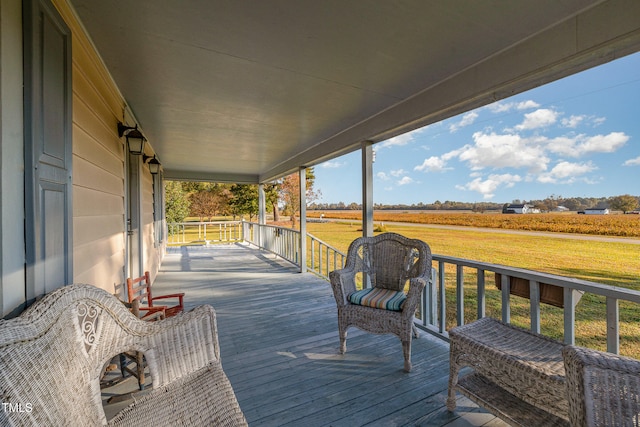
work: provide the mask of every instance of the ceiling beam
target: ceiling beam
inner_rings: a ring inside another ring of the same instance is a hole
[[[165,180],[180,181],[212,182],[227,183],[250,184],[259,184],[258,175],[246,174],[220,173],[204,171],[190,171],[167,169],[163,169],[163,176]]]

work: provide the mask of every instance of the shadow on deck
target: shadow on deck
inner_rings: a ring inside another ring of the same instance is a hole
[[[413,371],[408,374],[403,371],[402,349],[398,339],[391,335],[372,335],[350,328],[346,355],[339,355],[335,302],[328,282],[310,273],[300,275],[294,266],[268,253],[240,244],[205,247],[170,248],[154,284],[155,294],[186,292],[185,308],[189,309],[202,304],[210,304],[216,309],[223,366],[233,386],[240,404],[251,426],[354,426],[367,425],[478,426],[485,425],[502,426],[506,425],[460,395],[456,413],[449,413],[444,406],[449,369],[447,344],[424,333],[414,342],[412,351]]]

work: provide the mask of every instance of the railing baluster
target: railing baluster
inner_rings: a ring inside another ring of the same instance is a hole
[[[480,319],[486,316],[486,312],[485,284],[485,274],[483,269],[477,269],[477,318]]]
[[[428,287],[423,293],[425,304],[425,314],[426,312],[424,325],[428,324],[433,326],[437,326],[437,316],[438,310],[437,303],[438,297],[437,299],[438,292],[437,288],[438,276],[438,269],[432,268],[429,282]]]
[[[573,345],[575,342],[575,312],[574,293],[571,288],[565,287],[564,290],[564,343]]]
[[[438,282],[440,294],[440,299],[439,328],[439,332],[443,335],[446,331],[446,299],[445,268],[445,264],[442,260],[439,263],[439,282]]]
[[[533,280],[529,281],[530,291],[530,330],[536,333],[540,333],[540,289],[539,282]]]
[[[420,306],[421,320],[422,325],[425,326],[427,325],[427,304],[428,306],[427,299],[428,299],[427,295],[431,295],[430,289],[431,289],[433,285],[430,281],[422,293]]]
[[[610,297],[606,297],[606,310],[607,332],[607,351],[611,353],[618,354],[619,352],[619,305],[618,299]]]
[[[329,249],[330,249],[329,246],[326,246],[326,258],[325,256],[326,264],[326,273],[324,277],[327,277],[328,279],[329,273],[330,264]]]
[[[464,270],[462,265],[456,265],[456,293],[457,321],[457,325],[464,325]]]
[[[502,321],[506,323],[510,323],[510,277],[504,274],[501,276],[501,280],[502,296],[501,294],[502,302]]]

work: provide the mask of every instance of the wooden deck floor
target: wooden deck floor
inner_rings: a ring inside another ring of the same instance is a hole
[[[432,426],[502,426],[506,425],[461,396],[456,413],[449,413],[444,406],[448,375],[448,344],[425,334],[413,342],[413,371],[408,374],[403,371],[403,360],[400,342],[395,336],[365,334],[354,328],[349,331],[347,355],[339,355],[335,304],[328,282],[311,274],[300,274],[292,265],[269,254],[240,244],[205,247],[170,248],[154,285],[156,295],[177,291],[186,292],[186,309],[202,304],[210,304],[216,309],[223,366],[233,386],[240,404],[251,426],[390,426],[409,425]]]

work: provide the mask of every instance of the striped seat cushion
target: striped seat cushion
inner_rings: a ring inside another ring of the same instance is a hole
[[[348,300],[353,304],[395,311],[401,311],[406,298],[404,292],[378,288],[368,288],[353,293],[349,295]]]

